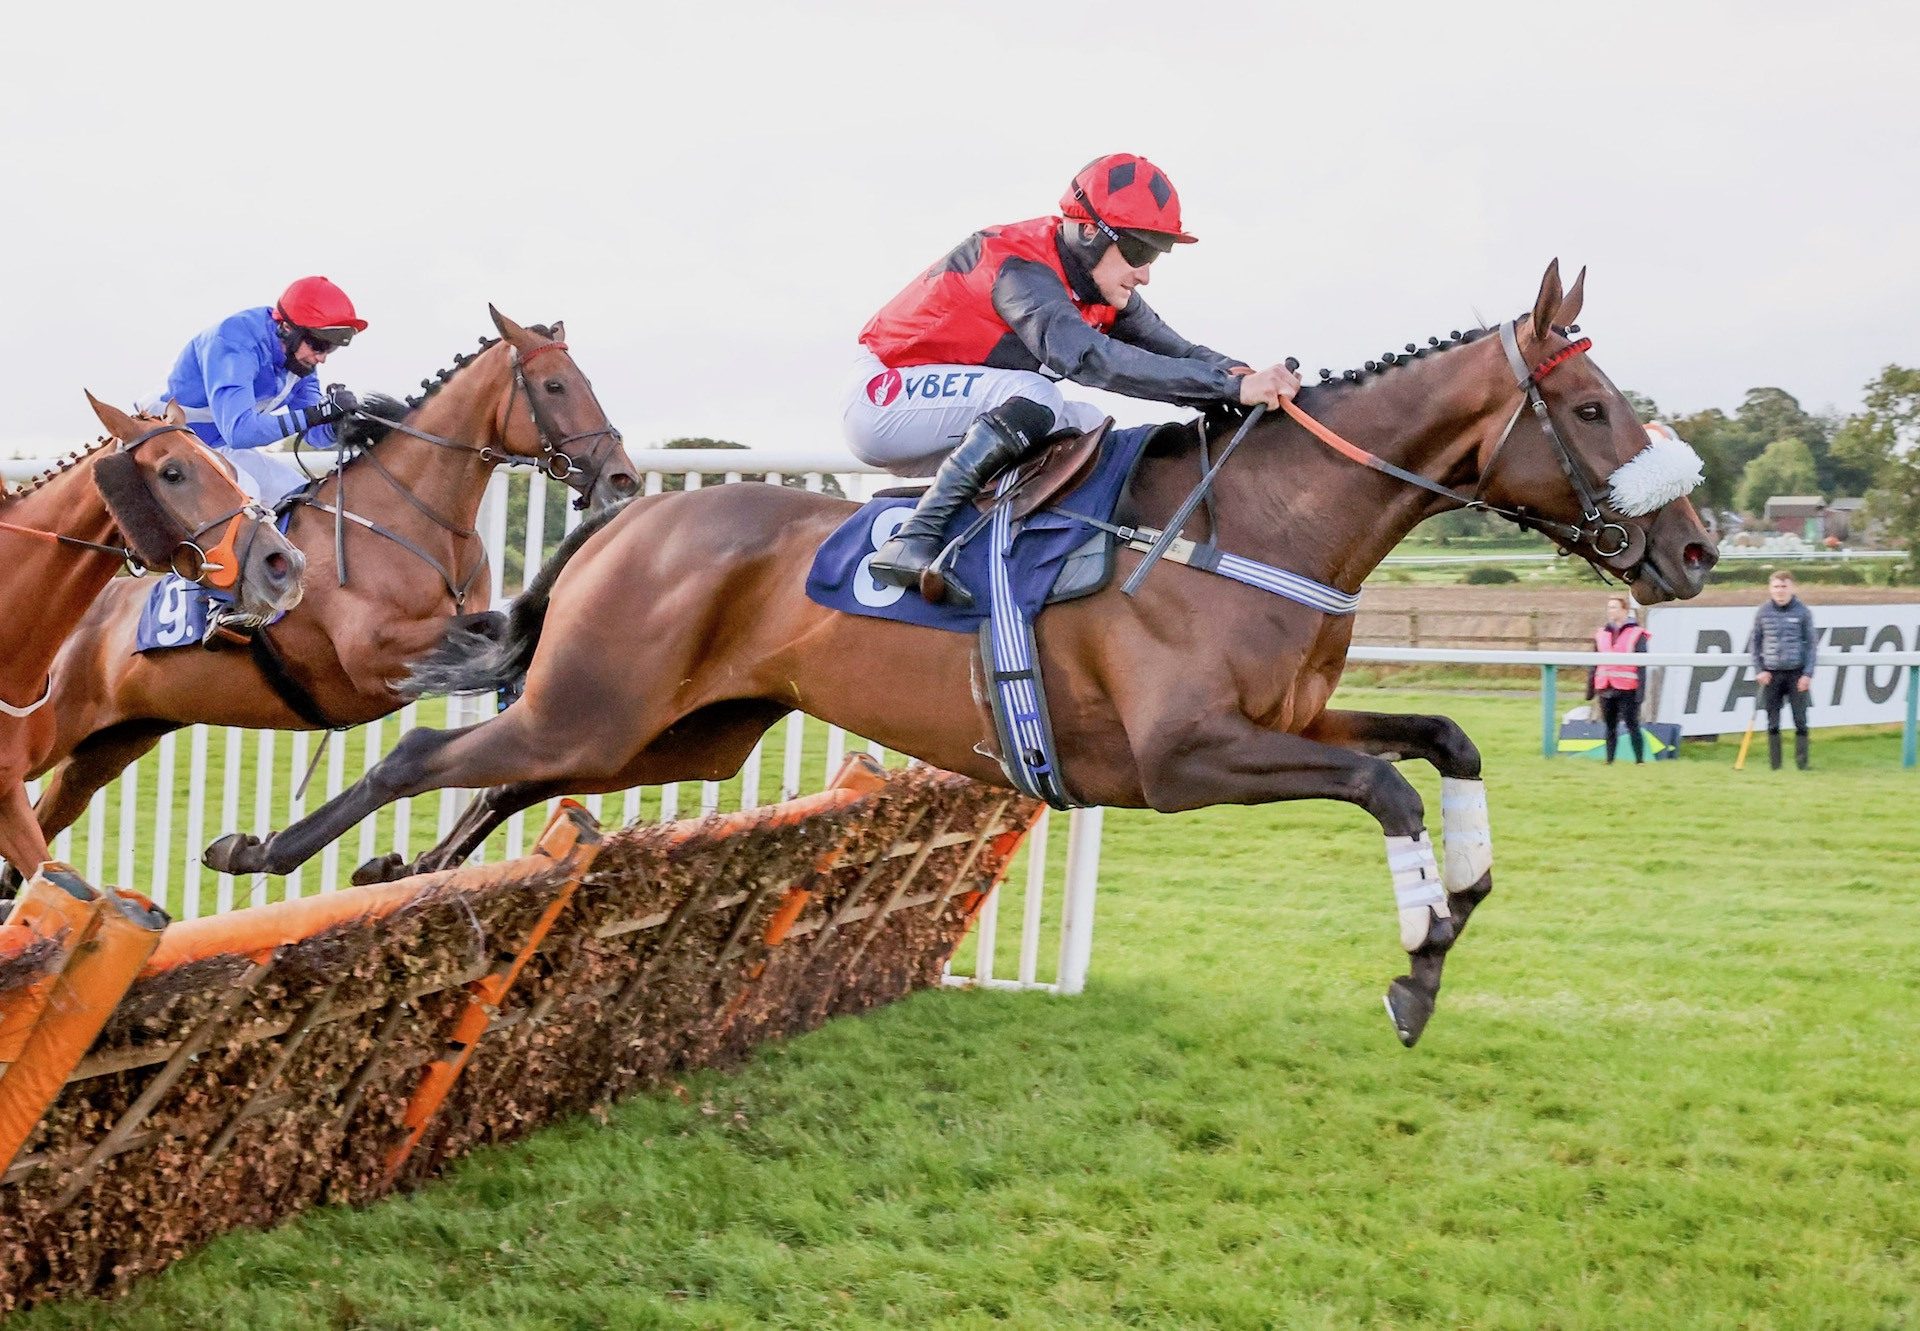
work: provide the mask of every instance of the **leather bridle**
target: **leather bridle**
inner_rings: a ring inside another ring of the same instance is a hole
[[[540,447],[537,457],[512,453],[486,445],[478,446],[430,433],[358,407],[353,416],[436,446],[476,456],[485,466],[538,466],[549,478],[566,483],[586,471],[567,447],[579,441],[609,436],[614,442],[582,483],[573,506],[583,509],[623,437],[610,422],[597,429],[561,435],[545,416],[524,375],[524,366],[549,351],[569,351],[567,342],[555,340],[535,348],[524,356],[509,343],[514,378],[504,416],[511,419],[515,401],[524,396]],[[461,610],[479,572],[485,565],[485,555],[460,579],[422,546],[349,510],[344,499],[345,467],[335,473],[339,478],[336,506],[307,497],[298,501],[335,516],[336,573],[341,586],[348,582],[344,540],[345,522],[353,522],[400,545],[437,571],[457,610]],[[415,496],[378,458],[371,445],[358,450],[408,504],[440,528],[461,540],[477,538],[477,532],[451,521]],[[589,396],[605,421],[607,416],[588,384]]]
[[[178,576],[227,592],[238,583],[244,564],[240,533],[243,523],[271,522],[271,515],[252,500],[191,530],[179,514],[153,491],[152,485],[144,481],[150,501],[186,534],[173,549],[168,565]],[[133,545],[117,546],[14,523],[0,522],[0,530],[83,550],[109,554],[123,561],[128,571],[138,578],[151,571]],[[178,431],[201,443],[197,435],[185,426],[168,423],[157,426],[119,445],[115,453],[131,454],[156,436]],[[39,699],[22,707],[0,698],[0,714],[15,718],[30,716],[46,704],[51,696],[51,671]],[[221,533],[209,548],[201,539],[218,528]]]
[[[170,569],[181,577],[227,592],[236,585],[242,572],[239,548],[241,526],[248,521],[263,522],[272,520],[266,510],[251,500],[188,531],[178,513],[147,486],[154,503],[187,533],[177,544],[169,561]],[[130,573],[137,577],[150,571],[134,548],[90,541],[65,534],[0,521],[0,530],[112,555],[122,559]],[[131,453],[156,436],[178,431],[201,442],[195,433],[183,425],[165,424],[149,430],[121,444],[115,452]],[[218,527],[222,533],[210,548],[202,543],[202,538]]]
[[[1499,336],[1521,397],[1489,455],[1473,492],[1469,495],[1392,463],[1348,441],[1312,417],[1291,400],[1283,399],[1280,405],[1292,419],[1330,449],[1355,462],[1445,498],[1462,508],[1496,514],[1548,536],[1571,553],[1584,544],[1599,561],[1614,561],[1633,547],[1634,533],[1610,514],[1553,422],[1539,385],[1558,367],[1591,349],[1591,338],[1581,337],[1530,368],[1520,353],[1515,319],[1500,324]],[[1580,505],[1581,517],[1579,525],[1548,519],[1525,507],[1505,508],[1486,499],[1498,463],[1521,418],[1529,407],[1553,448],[1558,463]],[[1615,571],[1630,577],[1639,566]]]
[[[1609,521],[1602,503],[1578,461],[1556,427],[1539,386],[1554,369],[1591,349],[1592,338],[1581,337],[1529,369],[1518,347],[1516,321],[1508,319],[1499,326],[1499,338],[1509,366],[1524,395],[1489,456],[1475,492],[1476,501],[1482,500],[1503,450],[1524,410],[1530,408],[1554,450],[1555,458],[1580,503],[1581,521],[1577,527],[1522,517],[1515,520],[1544,531],[1549,527],[1571,533],[1572,545],[1586,544],[1601,560],[1611,560],[1625,553],[1633,544],[1633,533],[1621,522]],[[1617,543],[1601,544],[1608,533],[1618,533]]]

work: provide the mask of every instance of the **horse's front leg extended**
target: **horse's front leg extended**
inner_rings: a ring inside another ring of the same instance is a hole
[[[1410,758],[1428,761],[1442,776],[1443,877],[1457,938],[1475,909],[1492,891],[1492,854],[1487,801],[1479,751],[1456,722],[1441,716],[1328,710],[1302,732],[1307,738],[1392,761]]]
[[[1384,1001],[1401,1042],[1409,1047],[1417,1041],[1434,1010],[1447,951],[1455,937],[1448,900],[1424,825],[1423,801],[1410,784],[1385,759],[1300,736],[1263,729],[1236,713],[1199,719],[1184,715],[1138,747],[1145,792],[1152,807],[1167,812],[1231,803],[1258,804],[1304,799],[1333,799],[1355,804],[1374,816],[1382,828],[1400,922],[1400,941],[1410,958],[1410,974],[1392,980]]]
[[[201,861],[214,871],[234,875],[261,873],[287,875],[363,819],[396,800],[436,788],[436,759],[453,743],[486,723],[446,732],[422,727],[407,733],[389,754],[376,763],[361,779],[310,814],[263,840],[247,833],[230,833],[213,842],[204,852]]]

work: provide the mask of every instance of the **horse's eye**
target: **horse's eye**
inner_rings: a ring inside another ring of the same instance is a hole
[[[550,379],[545,382],[544,387],[548,393],[556,395],[561,394],[564,390],[564,385],[559,379]]]
[[[185,478],[185,473],[183,468],[179,463],[169,462],[161,468],[159,474],[162,480],[169,484],[180,484]]]
[[[1598,403],[1587,403],[1576,408],[1576,416],[1583,421],[1590,422],[1597,422],[1606,419],[1606,414],[1604,406]]]

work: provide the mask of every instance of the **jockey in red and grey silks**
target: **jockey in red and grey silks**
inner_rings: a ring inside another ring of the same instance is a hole
[[[1157,317],[1136,288],[1150,282],[1152,262],[1176,245],[1195,241],[1181,226],[1179,197],[1158,167],[1134,154],[1111,154],[1085,166],[1068,185],[1059,214],[981,230],[901,290],[861,331],[857,371],[846,391],[842,422],[850,448],[862,460],[902,475],[935,475],[935,482],[914,513],[869,564],[877,579],[905,584],[917,580],[937,552],[946,523],[992,474],[1029,456],[1057,429],[1090,430],[1104,415],[1097,407],[1065,398],[1060,381],[1191,407],[1289,397],[1299,383],[1283,366],[1255,374],[1245,363],[1182,338]]]
[[[1244,363],[1187,340],[1166,325],[1136,290],[1121,308],[1107,302],[1091,272],[1113,240],[1091,219],[1097,214],[1147,264],[1174,244],[1193,240],[1180,229],[1178,196],[1146,159],[1120,153],[1091,164],[1069,187],[1060,214],[984,229],[963,242],[898,293],[860,332],[861,353],[843,417],[849,444],[861,459],[905,475],[928,474],[960,438],[974,417],[1016,395],[1047,406],[1060,426],[1089,429],[1102,417],[1096,408],[1067,400],[1056,385],[1062,380],[1151,400],[1197,407],[1240,400],[1233,369]]]
[[[1043,370],[1080,384],[1153,400],[1200,406],[1237,399],[1237,386],[1229,370],[1240,362],[1180,337],[1157,316],[1137,292],[1122,310],[1105,303],[1081,259],[1061,237],[1063,218],[1050,216],[979,231],[898,294],[861,331],[859,342],[889,370],[947,364],[1033,372]]]

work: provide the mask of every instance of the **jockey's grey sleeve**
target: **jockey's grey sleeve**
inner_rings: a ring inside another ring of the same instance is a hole
[[[1136,290],[1127,306],[1122,309],[1111,328],[1112,337],[1161,355],[1184,359],[1199,359],[1228,370],[1247,364],[1201,345],[1187,340],[1165,323]]]
[[[1223,401],[1239,401],[1239,388],[1226,363],[1167,355],[1111,337],[1090,327],[1079,314],[1063,282],[1047,266],[1027,259],[1007,259],[993,283],[993,307],[1032,355],[1046,368],[1076,383],[1144,399],[1202,406]]]

